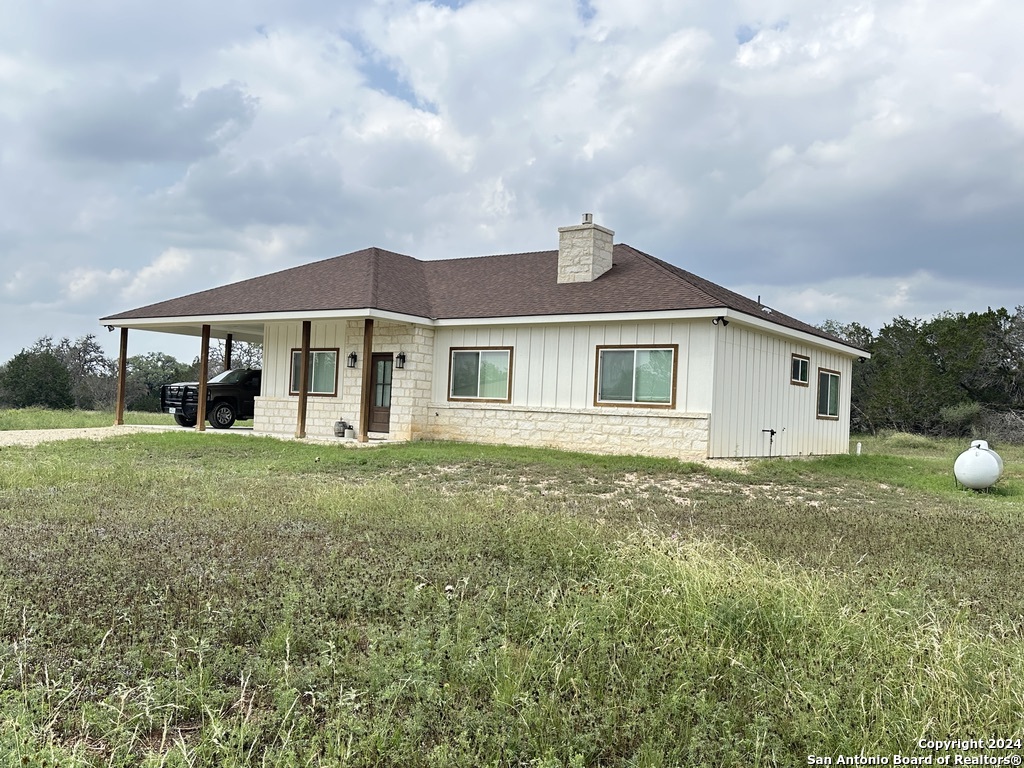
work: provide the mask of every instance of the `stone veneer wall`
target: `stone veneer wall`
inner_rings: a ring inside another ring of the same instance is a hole
[[[392,386],[392,403],[389,440],[415,440],[423,434],[432,385],[433,329],[384,321],[375,321],[373,338],[373,352],[406,353],[405,369],[393,369]],[[351,320],[344,325],[344,345],[339,351],[339,396],[335,398],[310,396],[307,401],[306,434],[310,437],[334,437],[334,423],[341,419],[355,426],[358,433],[362,367],[366,362],[362,358],[364,324],[362,320]],[[254,431],[263,434],[295,435],[298,399],[291,397],[257,397],[255,405]],[[360,359],[355,368],[346,368],[346,362],[349,351],[356,351]]]
[[[559,228],[559,245],[557,283],[592,282],[611,268],[613,259],[613,231],[595,224],[588,222],[581,225]]]
[[[294,435],[297,417],[297,397],[279,398],[257,397],[255,404],[254,432],[260,434]],[[341,418],[349,419],[337,399],[327,399],[310,397],[307,402],[306,431],[309,437],[334,437],[334,423]]]
[[[426,438],[458,440],[483,443],[556,448],[590,453],[635,454],[690,460],[704,459],[708,456],[709,418],[704,414],[681,414],[629,409],[629,413],[602,409],[597,411],[542,408],[527,408],[503,405],[434,403],[429,406],[427,431],[421,436]]]

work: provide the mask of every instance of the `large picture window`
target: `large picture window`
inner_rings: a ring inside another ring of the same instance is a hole
[[[449,372],[449,400],[487,400],[507,403],[511,401],[511,389],[512,347],[491,347],[487,348],[451,348]]]
[[[339,349],[311,349],[310,354],[310,361],[308,379],[308,393],[312,395],[333,396],[337,395],[337,365]],[[301,370],[301,349],[292,349],[291,357],[290,394],[295,395],[299,394]]]
[[[675,375],[678,346],[631,347],[598,347],[595,405],[638,405],[662,407],[673,407],[675,398]]]
[[[819,418],[830,419],[838,419],[839,411],[840,376],[839,372],[826,369],[818,369],[818,399],[817,414]]]

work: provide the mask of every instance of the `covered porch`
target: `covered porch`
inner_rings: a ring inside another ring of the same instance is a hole
[[[106,327],[121,329],[115,425],[124,424],[125,384],[130,330],[180,334],[198,337],[200,368],[200,408],[196,429],[205,430],[207,364],[211,340],[223,339],[225,347],[225,367],[231,367],[232,344],[241,341],[263,344],[263,373],[261,394],[256,398],[253,433],[279,436],[333,438],[337,421],[344,421],[353,428],[360,443],[372,439],[409,440],[423,435],[433,370],[433,330],[428,320],[375,310],[347,311],[316,317],[274,314],[255,317],[216,317],[171,318],[122,321]]]

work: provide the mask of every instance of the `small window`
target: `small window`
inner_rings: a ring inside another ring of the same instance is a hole
[[[337,394],[337,373],[338,349],[312,349],[310,353],[310,361],[308,379],[308,395],[334,396]],[[292,349],[291,357],[290,394],[299,395],[301,369],[301,349]]]
[[[675,373],[677,345],[665,347],[598,347],[595,405],[639,405],[661,407],[674,407]]]
[[[804,386],[809,386],[809,358],[801,355],[792,354],[791,377],[791,383],[795,385]]]
[[[838,372],[825,369],[818,369],[818,399],[817,414],[819,418],[830,419],[838,419],[839,411],[840,376]]]
[[[511,375],[512,347],[497,347],[493,348],[451,348],[449,372],[449,400],[486,400],[507,403],[511,401],[510,387]]]

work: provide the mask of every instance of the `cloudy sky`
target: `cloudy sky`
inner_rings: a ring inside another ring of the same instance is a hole
[[[98,316],[373,245],[424,258],[457,257],[555,248],[558,229],[590,211],[622,241],[815,324],[829,318],[878,328],[894,317],[1024,305],[1024,53],[1019,43],[1024,7],[1020,0],[433,0],[233,0],[148,3],[131,0],[0,0],[0,363],[41,336],[96,334],[113,355],[117,341],[97,324]],[[130,354],[160,350],[191,360],[199,342],[136,332]]]

